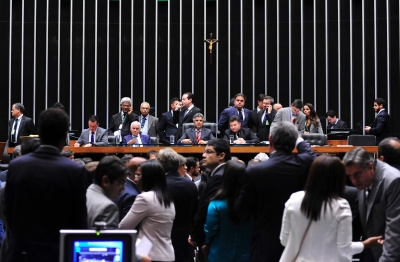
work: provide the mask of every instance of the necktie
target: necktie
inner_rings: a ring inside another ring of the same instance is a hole
[[[243,123],[243,117],[242,110],[238,110],[239,118],[242,123]]]
[[[183,118],[185,118],[185,117],[189,111],[189,109],[187,109],[184,114]]]
[[[370,197],[371,189],[369,188],[367,188],[365,192],[366,201],[365,201],[367,208],[368,206],[368,202]]]
[[[200,131],[197,131],[196,140],[197,145],[198,144],[200,140]]]
[[[94,144],[94,132],[91,132],[91,143]]]
[[[141,128],[142,130],[145,124],[146,118],[144,117],[142,117],[141,124]]]
[[[123,113],[122,124],[123,124],[126,119],[126,113]]]
[[[17,138],[16,134],[18,123],[18,119],[19,118],[15,119],[13,128],[12,133],[11,140],[12,140],[11,142],[15,143],[17,142]]]
[[[269,125],[268,120],[267,122],[267,117],[268,113],[266,112],[265,111],[263,122],[264,125]]]

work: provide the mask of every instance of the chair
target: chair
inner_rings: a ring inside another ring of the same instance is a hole
[[[374,135],[352,135],[348,136],[348,145],[359,146],[375,146],[376,144],[376,139]]]
[[[108,144],[116,144],[116,140],[114,135],[108,135]]]
[[[317,145],[322,146],[327,145],[327,140],[326,135],[317,133],[312,133],[308,134],[302,134],[302,137],[306,143],[308,143],[311,145]]]
[[[205,122],[203,125],[204,128],[206,128],[210,129],[214,136],[217,138],[217,130],[218,132],[217,124],[212,122]],[[194,127],[194,123],[184,123],[182,126],[182,134],[184,134],[187,129]]]

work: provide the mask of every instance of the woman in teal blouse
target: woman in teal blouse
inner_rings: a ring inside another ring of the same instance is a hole
[[[253,221],[241,221],[235,212],[235,204],[240,191],[240,182],[245,172],[246,167],[244,164],[234,160],[227,162],[225,168],[221,187],[212,200],[209,205],[206,223],[204,228],[206,236],[205,244],[202,248],[204,254],[208,259],[209,262],[218,261],[233,261],[237,262],[244,261],[250,261],[251,242],[253,227]]]

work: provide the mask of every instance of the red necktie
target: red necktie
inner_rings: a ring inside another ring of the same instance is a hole
[[[196,142],[198,144],[200,140],[200,131],[197,131]]]

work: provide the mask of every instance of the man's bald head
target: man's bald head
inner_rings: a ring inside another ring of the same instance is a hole
[[[400,165],[400,141],[398,138],[394,137],[390,137],[383,140],[379,143],[378,150],[378,155],[380,160],[385,162],[389,164],[390,165]]]
[[[128,167],[130,171],[130,175],[128,177],[132,180],[136,179],[135,178],[135,174],[137,170],[141,163],[142,163],[148,160],[144,159],[146,158],[140,157],[133,157],[130,161],[129,160]]]

